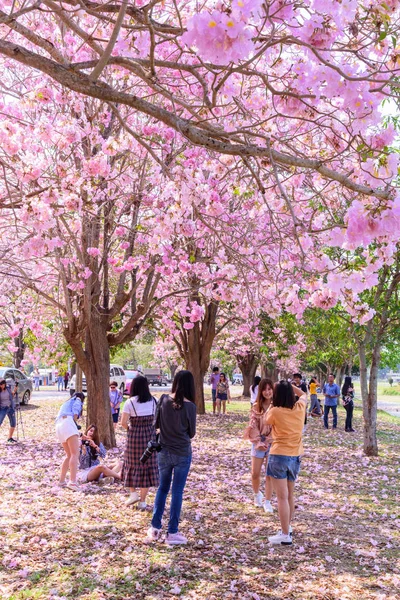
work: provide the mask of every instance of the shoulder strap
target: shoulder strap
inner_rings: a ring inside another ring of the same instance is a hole
[[[137,412],[133,403],[132,399],[131,397],[130,402],[132,407],[135,413],[135,416],[137,416]]]

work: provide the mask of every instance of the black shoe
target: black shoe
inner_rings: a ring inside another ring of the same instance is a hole
[[[18,443],[16,439],[15,441],[15,439],[11,437],[11,439],[10,437],[7,441],[7,443],[13,444],[14,443]]]
[[[355,430],[351,428],[352,429],[347,430],[350,432],[355,432]]]

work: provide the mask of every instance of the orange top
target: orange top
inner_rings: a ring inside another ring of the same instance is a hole
[[[298,457],[304,452],[302,441],[302,433],[304,425],[306,404],[303,400],[299,399],[292,409],[280,407],[273,407],[268,411],[265,422],[272,426],[272,436],[273,440],[270,455],[280,455]]]

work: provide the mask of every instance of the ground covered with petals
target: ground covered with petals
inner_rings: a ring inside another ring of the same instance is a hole
[[[151,515],[124,506],[126,494],[120,485],[104,486],[86,485],[81,493],[61,489],[56,486],[62,452],[54,437],[54,418],[60,401],[36,400],[22,411],[26,438],[17,446],[8,447],[2,441],[0,449],[0,598],[12,600],[29,598],[110,600],[175,598],[216,600],[225,599],[258,599],[345,600],[380,598],[394,600],[400,598],[400,485],[400,420],[379,414],[380,457],[368,459],[361,454],[361,433],[348,434],[343,431],[344,415],[340,409],[339,430],[325,432],[319,419],[310,422],[305,437],[305,453],[298,483],[293,546],[283,548],[270,548],[267,537],[278,530],[278,514],[268,515],[253,506],[250,482],[249,444],[240,438],[247,422],[247,402],[230,404],[228,416],[218,418],[208,414],[199,418],[198,435],[195,439],[193,465],[186,490],[181,530],[190,540],[186,547],[170,548],[162,543],[147,544],[144,537]],[[126,437],[122,431],[118,436],[119,449],[114,454],[122,452]],[[360,415],[357,411],[355,422],[357,432],[361,430]],[[7,432],[4,424],[0,434],[4,440]]]

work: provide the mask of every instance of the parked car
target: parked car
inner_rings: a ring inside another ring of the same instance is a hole
[[[125,370],[126,381],[125,382],[125,388],[124,393],[128,395],[130,395],[130,389],[132,382],[137,376],[143,374],[138,370]]]
[[[122,366],[114,364],[110,364],[110,384],[112,381],[116,381],[120,390],[123,394],[125,392],[126,378],[125,372]]]
[[[149,385],[160,386],[168,386],[168,380],[166,376],[165,376],[160,368],[156,368],[154,369],[144,369],[143,374],[148,380]]]
[[[68,388],[71,396],[75,393],[76,389],[76,374],[74,374],[69,381]],[[87,392],[87,388],[86,379],[84,375],[82,373],[82,392],[86,393]]]
[[[12,367],[0,367],[0,378],[6,380],[9,385],[13,388],[15,383],[18,382],[18,397],[21,404],[28,404],[31,396],[33,387],[31,379],[25,374],[21,371]]]
[[[243,376],[241,373],[237,373],[232,375],[232,381],[231,379],[232,385],[243,385]]]

